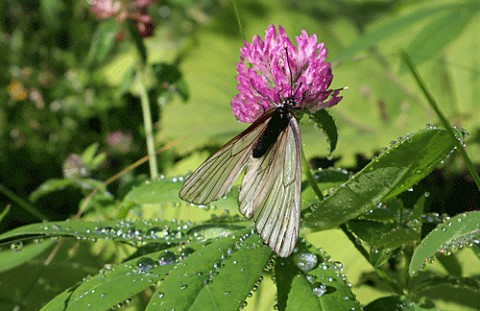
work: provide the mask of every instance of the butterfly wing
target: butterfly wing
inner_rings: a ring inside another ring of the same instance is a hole
[[[246,164],[252,152],[255,142],[265,129],[272,115],[273,110],[262,115],[251,125],[244,131],[231,140],[209,158],[196,170],[188,178],[182,187],[179,194],[180,198],[191,203],[202,204],[207,204],[220,198],[228,192]]]
[[[278,254],[283,257],[290,255],[294,248],[298,237],[300,213],[301,183],[301,140],[297,120],[292,116],[287,127],[281,133],[277,140],[266,153],[265,155],[259,158],[249,157],[245,176],[243,180],[239,198],[240,212],[247,218],[253,217],[256,223],[257,230],[264,240],[266,244]]]

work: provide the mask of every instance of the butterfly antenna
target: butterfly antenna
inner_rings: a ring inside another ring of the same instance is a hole
[[[295,95],[292,94],[293,84],[293,76],[289,61],[289,58],[287,45],[285,45],[286,57],[287,65],[289,69],[290,77],[290,93],[291,91],[290,97],[297,95],[295,91]],[[298,92],[298,89],[297,90]]]

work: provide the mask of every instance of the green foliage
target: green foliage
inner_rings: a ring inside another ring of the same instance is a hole
[[[49,0],[29,1],[4,0],[0,5],[0,46],[2,53],[0,87],[0,257],[1,300],[6,310],[72,310],[126,308],[130,310],[263,310],[275,307],[281,310],[477,310],[480,303],[480,216],[477,191],[454,151],[466,144],[474,163],[480,163],[479,112],[478,31],[480,4],[476,1],[453,0],[425,1],[235,1],[164,0],[137,14],[148,14],[155,27],[154,37],[142,38],[136,14],[105,20],[95,18],[87,1],[69,2]],[[177,195],[189,171],[247,125],[235,123],[228,104],[234,93],[238,49],[254,35],[261,35],[269,23],[284,26],[291,39],[303,29],[326,44],[333,67],[333,88],[350,87],[340,93],[344,98],[337,107],[309,115],[301,124],[303,147],[310,166],[321,169],[302,181],[302,212],[300,236],[294,253],[286,259],[275,256],[264,244],[251,223],[238,213],[238,185],[220,200],[201,207],[181,201]],[[459,146],[444,128],[435,126],[437,118],[397,55],[405,51],[439,101],[438,105],[450,121],[468,129],[472,135],[451,125]],[[150,103],[157,147],[168,146],[157,156],[160,173],[171,177],[147,178],[145,165],[128,171],[121,170],[145,156],[146,127],[140,103]],[[186,139],[173,149],[168,145]],[[380,149],[389,140],[391,146]]]
[[[428,128],[415,134],[410,135],[401,141],[393,144],[355,176],[339,187],[334,193],[319,204],[312,207],[306,216],[306,223],[317,230],[330,228],[345,222],[375,207],[382,202],[394,197],[410,188],[432,171],[444,158],[450,154],[454,146],[446,130]]]
[[[330,155],[335,149],[337,144],[338,138],[338,134],[334,119],[327,110],[323,109],[309,116],[315,122],[318,127],[324,131],[328,138],[330,145]]]
[[[424,267],[426,263],[433,261],[433,256],[437,254],[442,254],[451,255],[451,253],[463,248],[466,246],[472,246],[475,244],[479,244],[480,238],[480,211],[472,212],[463,213],[445,221],[428,234],[418,247],[413,255],[409,268],[409,273],[412,275],[416,273],[420,268]]]

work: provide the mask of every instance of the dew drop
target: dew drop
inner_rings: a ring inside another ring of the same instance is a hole
[[[17,241],[19,242],[15,242],[10,245],[10,247],[11,251],[15,252],[19,252],[22,251],[23,247],[23,242],[21,241]]]
[[[136,262],[136,266],[138,267],[138,271],[141,273],[145,273],[149,271],[153,268],[155,267],[155,261],[149,257],[143,257]]]
[[[171,264],[176,261],[177,257],[176,254],[167,250],[166,250],[164,254],[160,256],[159,260],[159,264],[162,265],[166,265]]]
[[[312,270],[317,267],[318,263],[318,256],[312,253],[301,253],[295,255],[294,260],[295,264],[297,265],[299,269],[306,273]]]
[[[327,289],[325,284],[318,282],[317,282],[313,284],[312,290],[315,296],[320,297],[324,295],[326,293]]]

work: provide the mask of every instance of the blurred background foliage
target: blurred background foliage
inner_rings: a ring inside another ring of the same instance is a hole
[[[326,44],[334,72],[333,88],[348,86],[341,103],[331,110],[339,130],[338,150],[329,156],[327,138],[306,119],[302,121],[302,136],[306,154],[314,166],[336,165],[357,170],[384,147],[395,143],[407,134],[439,121],[400,61],[400,52],[405,51],[411,56],[449,120],[470,134],[466,140],[469,154],[478,166],[480,159],[480,54],[480,2],[471,0],[349,0],[303,1],[285,0],[243,1],[209,0],[160,0],[148,9],[156,30],[145,42],[148,67],[147,89],[152,105],[157,148],[177,139],[181,144],[159,155],[160,171],[166,175],[183,175],[197,167],[210,153],[247,126],[235,120],[229,105],[230,99],[236,94],[235,65],[239,58],[239,48],[255,35],[262,35],[269,24],[282,25],[291,38],[304,29]],[[57,0],[0,1],[0,212],[15,203],[0,225],[0,231],[42,219],[63,220],[76,213],[80,202],[93,188],[146,154],[142,114],[134,73],[139,59],[128,23],[95,19],[88,1]],[[466,210],[478,209],[478,195],[459,161],[451,157],[447,164],[405,196],[417,197],[427,189],[438,202],[430,205],[432,209],[453,214]],[[107,188],[119,198],[135,182],[146,178],[147,166],[143,164]],[[51,191],[38,187],[47,180],[57,180]],[[350,279],[365,278],[372,282],[359,268]],[[330,246],[348,244],[346,239],[324,246],[331,253]],[[350,255],[336,252],[347,267]],[[32,206],[36,213],[17,206]]]
[[[262,35],[268,24],[283,25],[292,38],[304,29],[326,43],[335,76],[332,87],[349,86],[340,105],[331,110],[338,124],[340,140],[332,159],[344,167],[358,168],[384,146],[430,123],[437,123],[436,117],[421,95],[399,59],[399,53],[404,50],[412,56],[444,112],[454,124],[470,133],[466,141],[469,152],[477,164],[480,160],[480,138],[479,113],[480,83],[478,43],[480,29],[478,1],[325,1],[321,2],[299,1],[192,1],[159,1],[148,10],[156,27],[152,37],[145,40],[152,75],[160,78],[150,80],[148,90],[152,103],[158,147],[172,140],[188,138],[171,151],[160,154],[160,169],[165,175],[182,174],[193,169],[213,150],[246,127],[231,115],[229,100],[236,94],[235,65],[239,58],[239,48],[254,35]],[[87,174],[103,181],[145,154],[143,125],[134,72],[138,59],[126,24],[114,20],[96,20],[87,1],[19,1],[5,0],[0,5],[0,47],[2,51],[0,101],[0,171],[4,198],[8,191],[24,199],[45,180],[62,177],[62,165],[71,154],[79,154],[95,143],[105,160]],[[52,219],[63,219],[74,212],[78,201],[84,193],[75,187],[64,187],[68,195],[42,198],[36,206]],[[302,136],[307,157],[330,165],[326,138],[310,121],[302,120]],[[35,217],[15,208],[10,213],[11,224],[34,221]],[[453,172],[462,172],[461,164],[453,161]],[[134,177],[127,174],[113,189]],[[146,172],[146,165],[136,169],[136,176]]]

